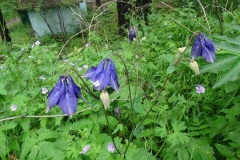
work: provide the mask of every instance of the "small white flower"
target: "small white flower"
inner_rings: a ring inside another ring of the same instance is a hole
[[[24,51],[24,48],[21,48],[21,51]]]
[[[45,75],[41,75],[39,78],[39,79],[43,80],[47,79],[43,76]]]
[[[62,61],[66,63],[70,61],[68,59],[64,59],[66,60],[64,60]]]
[[[35,45],[34,44],[30,47],[33,48],[34,48]]]
[[[35,44],[36,45],[40,45],[40,41],[36,41]]]
[[[82,69],[82,67],[78,67],[78,71],[81,71]]]
[[[86,43],[85,46],[86,48],[90,46],[90,43]]]
[[[88,65],[83,65],[83,68],[86,69],[88,68]]]
[[[27,57],[32,58],[34,56],[29,56]]]
[[[13,104],[12,104],[10,108],[12,112],[13,111],[16,111],[17,110],[17,106]]]
[[[47,88],[43,87],[42,90],[42,94],[46,94],[48,92]]]

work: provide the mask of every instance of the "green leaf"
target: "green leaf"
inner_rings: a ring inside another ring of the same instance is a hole
[[[173,66],[169,66],[167,69],[167,74],[169,74],[173,73],[176,69],[177,68]]]
[[[216,63],[206,65],[204,66],[200,69],[200,73],[210,72],[213,73],[218,73],[218,72],[227,70],[233,66],[233,64],[239,61],[240,57],[240,56],[232,55],[222,55],[224,56],[219,56],[215,62]]]
[[[231,44],[239,45],[240,43],[240,37],[231,37],[220,35],[215,35],[214,38],[221,39],[219,40],[226,41],[228,43],[233,43]]]
[[[143,105],[139,104],[135,104],[134,107],[134,109],[136,112],[145,114],[146,112],[143,107]]]
[[[178,160],[188,160],[189,159],[189,155],[186,149],[182,146],[178,148],[177,153]]]
[[[38,146],[36,145],[34,145],[31,150],[29,156],[28,160],[29,159],[30,160],[35,160],[39,151]]]
[[[240,46],[238,45],[236,45],[222,41],[218,42],[214,42],[214,44],[217,46],[215,47],[228,51],[238,54],[240,53]]]
[[[25,160],[26,155],[30,152],[29,151],[36,145],[37,141],[38,143],[37,139],[29,138],[31,137],[26,137],[24,140],[22,147],[21,153],[20,156],[20,160]]]
[[[5,85],[1,83],[0,84],[0,95],[7,95],[7,90],[6,92]]]
[[[227,157],[231,157],[232,153],[232,152],[227,146],[219,144],[215,144],[216,147],[219,152],[223,155]]]
[[[29,131],[30,121],[29,119],[21,119],[20,125],[22,126],[24,132],[28,132]]]
[[[181,143],[185,143],[189,141],[189,137],[187,133],[182,133],[181,131],[186,129],[187,128],[184,123],[185,122],[180,122],[179,124],[179,122],[175,120],[172,124],[173,129],[173,133],[169,134],[167,137],[167,141],[168,141],[174,145]]]
[[[11,121],[9,123],[8,121],[5,125],[1,126],[0,130],[7,130],[14,129],[17,125],[15,122]]]
[[[17,139],[13,139],[9,144],[9,147],[11,150],[20,151],[19,143],[18,143]]]
[[[117,125],[118,123],[118,121],[116,120],[117,119],[111,116],[108,116],[108,120],[110,125]],[[101,116],[98,120],[98,124],[99,123],[103,125],[107,125],[106,119],[105,116]]]
[[[222,86],[222,85],[227,83],[231,81],[234,81],[238,79],[240,74],[240,68],[239,70],[240,66],[240,62],[238,62],[235,66],[224,75],[221,77],[219,81],[215,84],[214,84],[213,88],[216,88]]]

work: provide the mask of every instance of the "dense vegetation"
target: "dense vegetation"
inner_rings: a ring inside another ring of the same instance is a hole
[[[199,160],[219,160],[223,159],[234,160],[240,159],[240,61],[240,5],[235,1],[217,1],[213,3],[206,0],[190,2],[182,0],[164,1],[154,0],[150,6],[151,13],[147,17],[143,17],[144,8],[135,8],[125,17],[129,19],[131,26],[137,26],[137,35],[130,44],[127,37],[118,36],[116,2],[110,2],[104,6],[105,10],[90,11],[85,20],[86,28],[82,34],[66,37],[67,41],[50,36],[34,37],[29,25],[24,25],[20,22],[9,25],[12,40],[11,44],[3,42],[0,51],[1,56],[0,71],[0,113],[0,156],[2,160],[13,159],[49,159],[56,160],[69,159],[116,160],[123,159],[132,160],[147,159],[186,160],[190,159]],[[7,22],[18,16],[16,8],[9,3],[1,3],[1,8]],[[204,32],[207,38],[203,42],[194,40],[199,35],[203,37]],[[209,57],[205,57],[203,51],[208,49]],[[211,46],[211,40],[214,45],[215,53],[213,53]],[[212,58],[212,54],[216,54],[216,59]],[[97,66],[100,74],[96,74]],[[101,67],[100,62],[105,62]],[[103,69],[110,70],[106,73]],[[200,69],[199,74],[197,64]]]

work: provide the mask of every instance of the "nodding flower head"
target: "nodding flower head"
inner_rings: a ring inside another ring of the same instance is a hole
[[[51,90],[47,97],[48,99],[48,103],[46,112],[48,112],[54,105],[58,105],[62,110],[64,114],[66,114],[71,117],[76,111],[77,110],[78,98],[81,97],[80,87],[75,84],[71,76],[60,76],[58,81],[54,88]]]
[[[212,41],[208,39],[208,37],[203,33],[196,35],[196,37],[194,43],[192,47],[191,54],[193,60],[195,60],[197,57],[202,56],[205,60],[205,61],[209,62],[214,63],[214,61],[216,58],[215,51],[215,47]]]
[[[138,28],[134,26],[132,27],[128,30],[128,39],[130,43],[132,42],[135,37],[136,39],[137,33]]]
[[[115,67],[114,63],[111,59],[107,58],[104,58],[97,67],[92,66],[85,74],[83,77],[87,78],[91,81],[93,85],[95,90],[104,90],[109,86],[116,91],[119,92],[119,87],[118,78]]]

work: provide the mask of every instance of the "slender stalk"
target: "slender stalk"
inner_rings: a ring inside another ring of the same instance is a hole
[[[120,155],[122,155],[122,154],[118,149],[116,145],[112,134],[111,135],[111,130],[109,122],[106,111],[104,107],[104,105],[102,105],[104,113],[108,127],[108,132],[111,136],[112,141],[115,148]]]
[[[157,101],[161,94],[163,90],[166,85],[167,82],[169,78],[170,73],[169,75],[168,73],[164,81],[162,88],[161,87],[155,99],[152,104],[152,105],[145,116],[139,124],[135,129],[135,130],[139,129],[139,128],[145,120],[151,111],[153,107],[157,102]],[[185,49],[180,56],[178,60],[174,63],[174,67],[176,67],[178,65],[182,58],[189,46],[191,41],[192,41],[193,36],[197,34],[198,33],[200,32],[198,31],[196,32],[194,32],[190,38],[190,39]]]
[[[28,115],[24,115],[12,117],[7,118],[3,119],[0,119],[0,122],[11,120],[15,119],[24,118],[49,118],[62,117],[69,116],[66,114],[62,114],[60,115],[50,115],[42,116]],[[93,108],[91,107],[84,109],[75,113],[76,114],[83,112],[87,110],[89,110]]]
[[[158,154],[159,154],[166,142],[165,140],[164,142],[161,146],[158,151],[155,155],[156,158]]]

